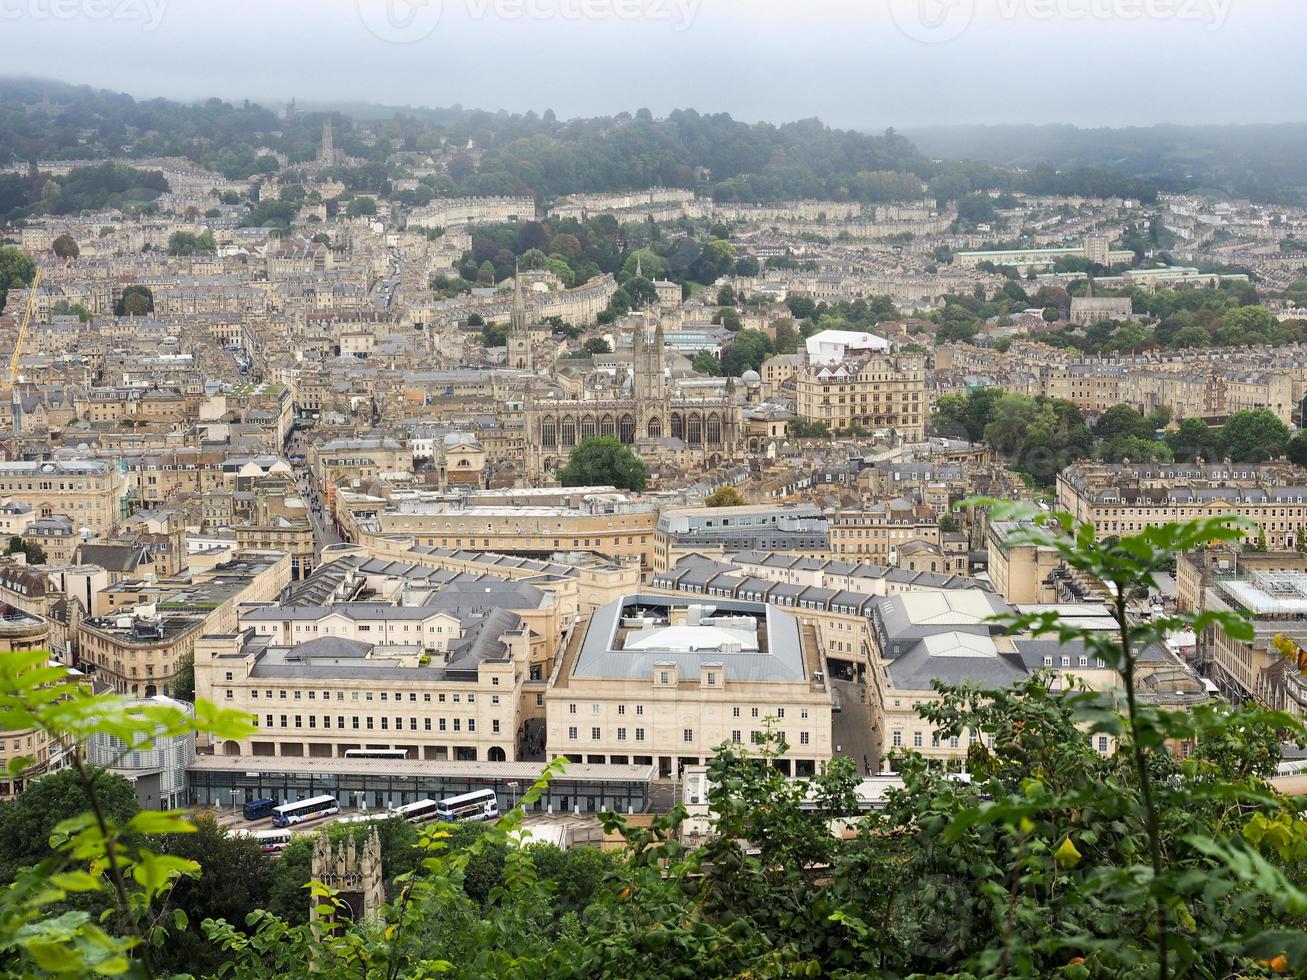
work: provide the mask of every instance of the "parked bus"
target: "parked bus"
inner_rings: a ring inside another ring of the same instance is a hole
[[[272,815],[277,802],[273,799],[259,799],[244,804],[244,819],[251,821],[264,819]]]
[[[239,829],[234,833],[239,836],[248,837],[256,841],[259,845],[262,851],[269,853],[282,851],[288,846],[292,839],[292,832],[288,829],[257,830]]]
[[[380,759],[403,760],[408,758],[408,751],[404,749],[350,749],[345,752],[345,759]]]
[[[340,808],[335,797],[323,795],[298,802],[287,804],[274,808],[273,813],[274,826],[282,828],[308,821],[319,819],[338,813]]]
[[[414,824],[426,822],[438,818],[441,804],[431,799],[424,799],[413,803],[396,807],[391,810],[391,814]]]
[[[444,822],[476,821],[497,819],[499,815],[496,793],[492,790],[484,789],[440,800],[437,806],[436,818]]]

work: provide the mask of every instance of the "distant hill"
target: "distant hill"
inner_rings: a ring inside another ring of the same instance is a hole
[[[914,128],[904,132],[924,154],[931,158],[976,160],[1002,166],[1030,168],[1043,164],[1061,169],[1100,168],[1153,181],[1165,189],[1217,188],[1229,195],[1270,203],[1301,203],[1307,199],[1307,123],[1201,126],[1163,125],[1144,127],[1082,129],[1072,125],[1005,125]]]

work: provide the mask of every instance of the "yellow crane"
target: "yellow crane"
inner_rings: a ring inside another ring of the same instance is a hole
[[[16,431],[19,424],[17,401],[18,397],[19,364],[29,326],[36,309],[38,289],[42,275],[42,271],[38,268],[29,287],[26,307],[20,322],[11,359],[8,377],[3,390],[9,394],[13,408],[13,419]]]

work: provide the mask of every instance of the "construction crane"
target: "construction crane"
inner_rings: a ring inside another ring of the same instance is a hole
[[[29,326],[36,309],[38,289],[42,275],[41,269],[37,268],[29,288],[26,307],[20,322],[11,361],[7,382],[3,390],[8,393],[11,400],[14,428],[17,432],[19,425],[19,394],[18,389],[20,360]]]

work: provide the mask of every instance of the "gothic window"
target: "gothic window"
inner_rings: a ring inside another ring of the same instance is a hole
[[[719,417],[715,414],[708,416],[707,423],[707,442],[713,445],[717,445],[721,443],[721,423]]]
[[[565,416],[562,421],[562,444],[564,448],[570,448],[576,444],[576,429],[575,420],[570,416]]]
[[[678,413],[671,414],[671,435],[673,438],[684,439],[684,430],[683,417]]]
[[[596,434],[596,425],[594,417],[587,415],[582,418],[581,425],[581,439],[593,438]]]
[[[702,424],[700,416],[695,412],[689,416],[685,441],[691,445],[699,445],[702,441]]]
[[[543,447],[550,448],[555,448],[557,445],[557,429],[555,419],[551,416],[547,416],[542,420],[541,427],[541,441]]]
[[[647,435],[651,438],[658,438],[662,436],[662,427],[660,419],[653,418],[648,421],[647,428]]]
[[[635,420],[633,416],[629,414],[621,416],[619,427],[620,441],[625,444],[629,444],[633,442],[635,437]]]
[[[613,437],[616,435],[615,423],[612,415],[604,415],[601,420],[600,425],[600,432],[602,436]]]

